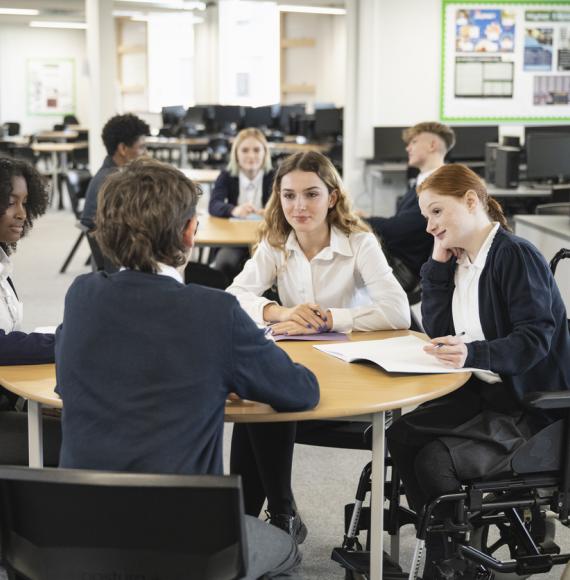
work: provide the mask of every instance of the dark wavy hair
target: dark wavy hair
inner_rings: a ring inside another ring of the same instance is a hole
[[[188,248],[183,244],[183,233],[190,219],[194,216],[201,189],[174,166],[148,158],[140,158],[129,163],[120,171],[109,176],[98,194],[95,237],[103,252],[115,265],[150,273],[157,273],[159,262],[177,267],[185,263]]]
[[[104,126],[102,132],[102,139],[107,152],[110,156],[114,155],[119,144],[122,143],[130,147],[141,137],[150,134],[150,129],[147,123],[135,115],[131,114],[126,114],[122,115],[117,115],[108,120]]]
[[[27,187],[28,195],[26,205],[26,217],[24,225],[22,237],[32,228],[33,223],[36,218],[45,213],[48,203],[48,197],[46,183],[44,179],[34,167],[25,161],[4,157],[0,157],[0,217],[4,215],[9,205],[11,195],[13,190],[13,186],[12,182],[14,177],[21,177],[25,179]],[[8,254],[15,250],[17,244],[13,243],[8,244],[4,242],[0,241],[0,247]]]

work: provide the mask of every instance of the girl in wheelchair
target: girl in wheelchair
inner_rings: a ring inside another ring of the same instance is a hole
[[[510,471],[510,459],[519,447],[534,434],[557,418],[549,413],[529,410],[522,406],[523,397],[535,391],[570,389],[570,338],[565,308],[560,293],[544,258],[532,244],[510,233],[500,205],[489,196],[481,179],[464,165],[451,164],[438,169],[418,189],[420,209],[427,220],[427,231],[434,236],[433,255],[421,269],[423,326],[432,340],[425,350],[444,364],[455,368],[470,367],[478,369],[464,386],[443,398],[426,403],[396,421],[387,432],[389,450],[402,479],[410,507],[419,513],[428,502],[443,494],[459,491],[462,483]],[[446,555],[446,537],[442,534],[428,534],[424,579],[439,578],[438,564]],[[443,510],[438,514],[444,519],[451,516]]]

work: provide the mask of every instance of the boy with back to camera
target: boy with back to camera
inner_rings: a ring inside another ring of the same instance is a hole
[[[175,168],[150,159],[139,159],[108,179],[99,194],[95,236],[105,254],[121,269],[117,273],[95,272],[78,277],[67,292],[63,323],[56,335],[57,390],[65,406],[60,467],[152,473],[221,474],[224,407],[230,391],[241,397],[270,404],[276,411],[299,411],[312,408],[320,400],[317,380],[309,370],[295,363],[259,330],[234,297],[226,293],[196,285],[184,285],[178,269],[186,265],[198,225],[196,209],[200,189]],[[292,538],[280,530],[246,515],[249,561],[247,578],[298,578],[299,554]]]

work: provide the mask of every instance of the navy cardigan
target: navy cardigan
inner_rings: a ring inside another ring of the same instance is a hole
[[[390,254],[400,259],[419,277],[421,267],[431,255],[433,244],[433,237],[426,232],[426,220],[422,215],[419,207],[416,187],[411,187],[398,203],[396,215],[389,217],[372,217],[368,220],[374,231],[382,240],[386,248]]]
[[[0,329],[0,365],[12,365],[39,364],[50,363],[54,361],[54,334],[32,333],[27,333],[18,331],[14,331],[7,333],[2,329]],[[12,281],[8,277],[8,281],[15,291]]]
[[[238,204],[239,192],[239,176],[232,176],[229,172],[224,170],[220,174],[214,184],[209,203],[209,212],[212,216],[229,218],[234,207]],[[265,207],[271,193],[274,177],[274,171],[272,170],[264,174],[262,186],[262,206]]]
[[[498,373],[506,386],[511,387],[517,400],[534,391],[570,390],[570,335],[565,307],[556,283],[545,259],[531,243],[500,228],[493,241],[479,283],[479,313],[485,340],[467,344],[468,355],[464,366],[489,370]],[[431,259],[422,268],[422,321],[427,334],[432,337],[456,334],[452,318],[452,299],[454,288],[455,257],[445,264]]]

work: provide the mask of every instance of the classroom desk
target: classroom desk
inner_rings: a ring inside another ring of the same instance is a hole
[[[224,420],[234,422],[268,422],[297,420],[350,418],[362,420],[370,419],[373,425],[371,502],[372,508],[371,520],[376,524],[371,527],[371,580],[378,580],[382,578],[384,479],[385,411],[415,405],[442,396],[457,389],[469,379],[470,373],[431,375],[416,375],[388,374],[376,366],[347,363],[316,350],[311,342],[281,342],[277,344],[286,351],[294,361],[305,365],[313,371],[319,380],[321,395],[319,405],[311,411],[292,413],[277,413],[267,405],[248,401],[227,402]],[[47,365],[9,366],[0,367],[0,385],[28,400],[28,414],[30,467],[41,467],[43,463],[41,412],[42,405],[61,408],[63,403],[54,392],[55,380],[55,364]],[[354,333],[350,340],[372,340],[408,335],[411,331],[381,331],[365,333]]]
[[[210,140],[209,137],[178,138],[160,137],[155,137],[149,136],[145,138],[145,144],[148,149],[159,148],[170,148],[179,150],[180,162],[180,167],[184,169],[189,167],[188,162],[188,149],[190,146],[207,147]]]
[[[186,177],[195,182],[200,184],[204,184],[210,186],[215,182],[221,172],[219,169],[201,169],[181,168],[180,170]]]
[[[80,149],[85,149],[89,146],[87,141],[81,141],[72,143],[58,142],[44,142],[34,143],[30,146],[35,153],[50,153],[52,158],[52,191],[54,196],[59,192],[59,209],[63,209],[63,200],[61,192],[59,190],[58,176],[60,172],[65,172],[67,168],[67,154]]]
[[[207,136],[184,138],[180,138],[154,137],[150,136],[145,138],[145,143],[148,148],[171,148],[179,150],[181,168],[188,168],[188,148],[192,146],[197,147],[207,147],[212,137]],[[326,153],[332,148],[333,144],[325,143],[306,143],[286,142],[268,142],[269,151],[274,154],[291,154],[300,151],[307,151],[314,150],[322,153]],[[226,139],[231,144],[233,141],[234,137],[221,137]]]
[[[198,231],[195,240],[195,246],[200,247],[239,247],[243,246],[250,247],[254,245],[257,241],[257,232],[259,227],[262,222],[261,220],[232,219],[215,217],[208,215],[198,215],[199,224]]]
[[[68,130],[62,131],[42,131],[35,134],[36,139],[43,141],[48,141],[65,142],[71,139],[76,139],[79,135],[78,131]]]
[[[494,184],[487,184],[488,194],[496,198],[547,198],[552,196],[552,187],[548,186],[535,186],[528,184],[521,183],[517,188],[499,188]]]

